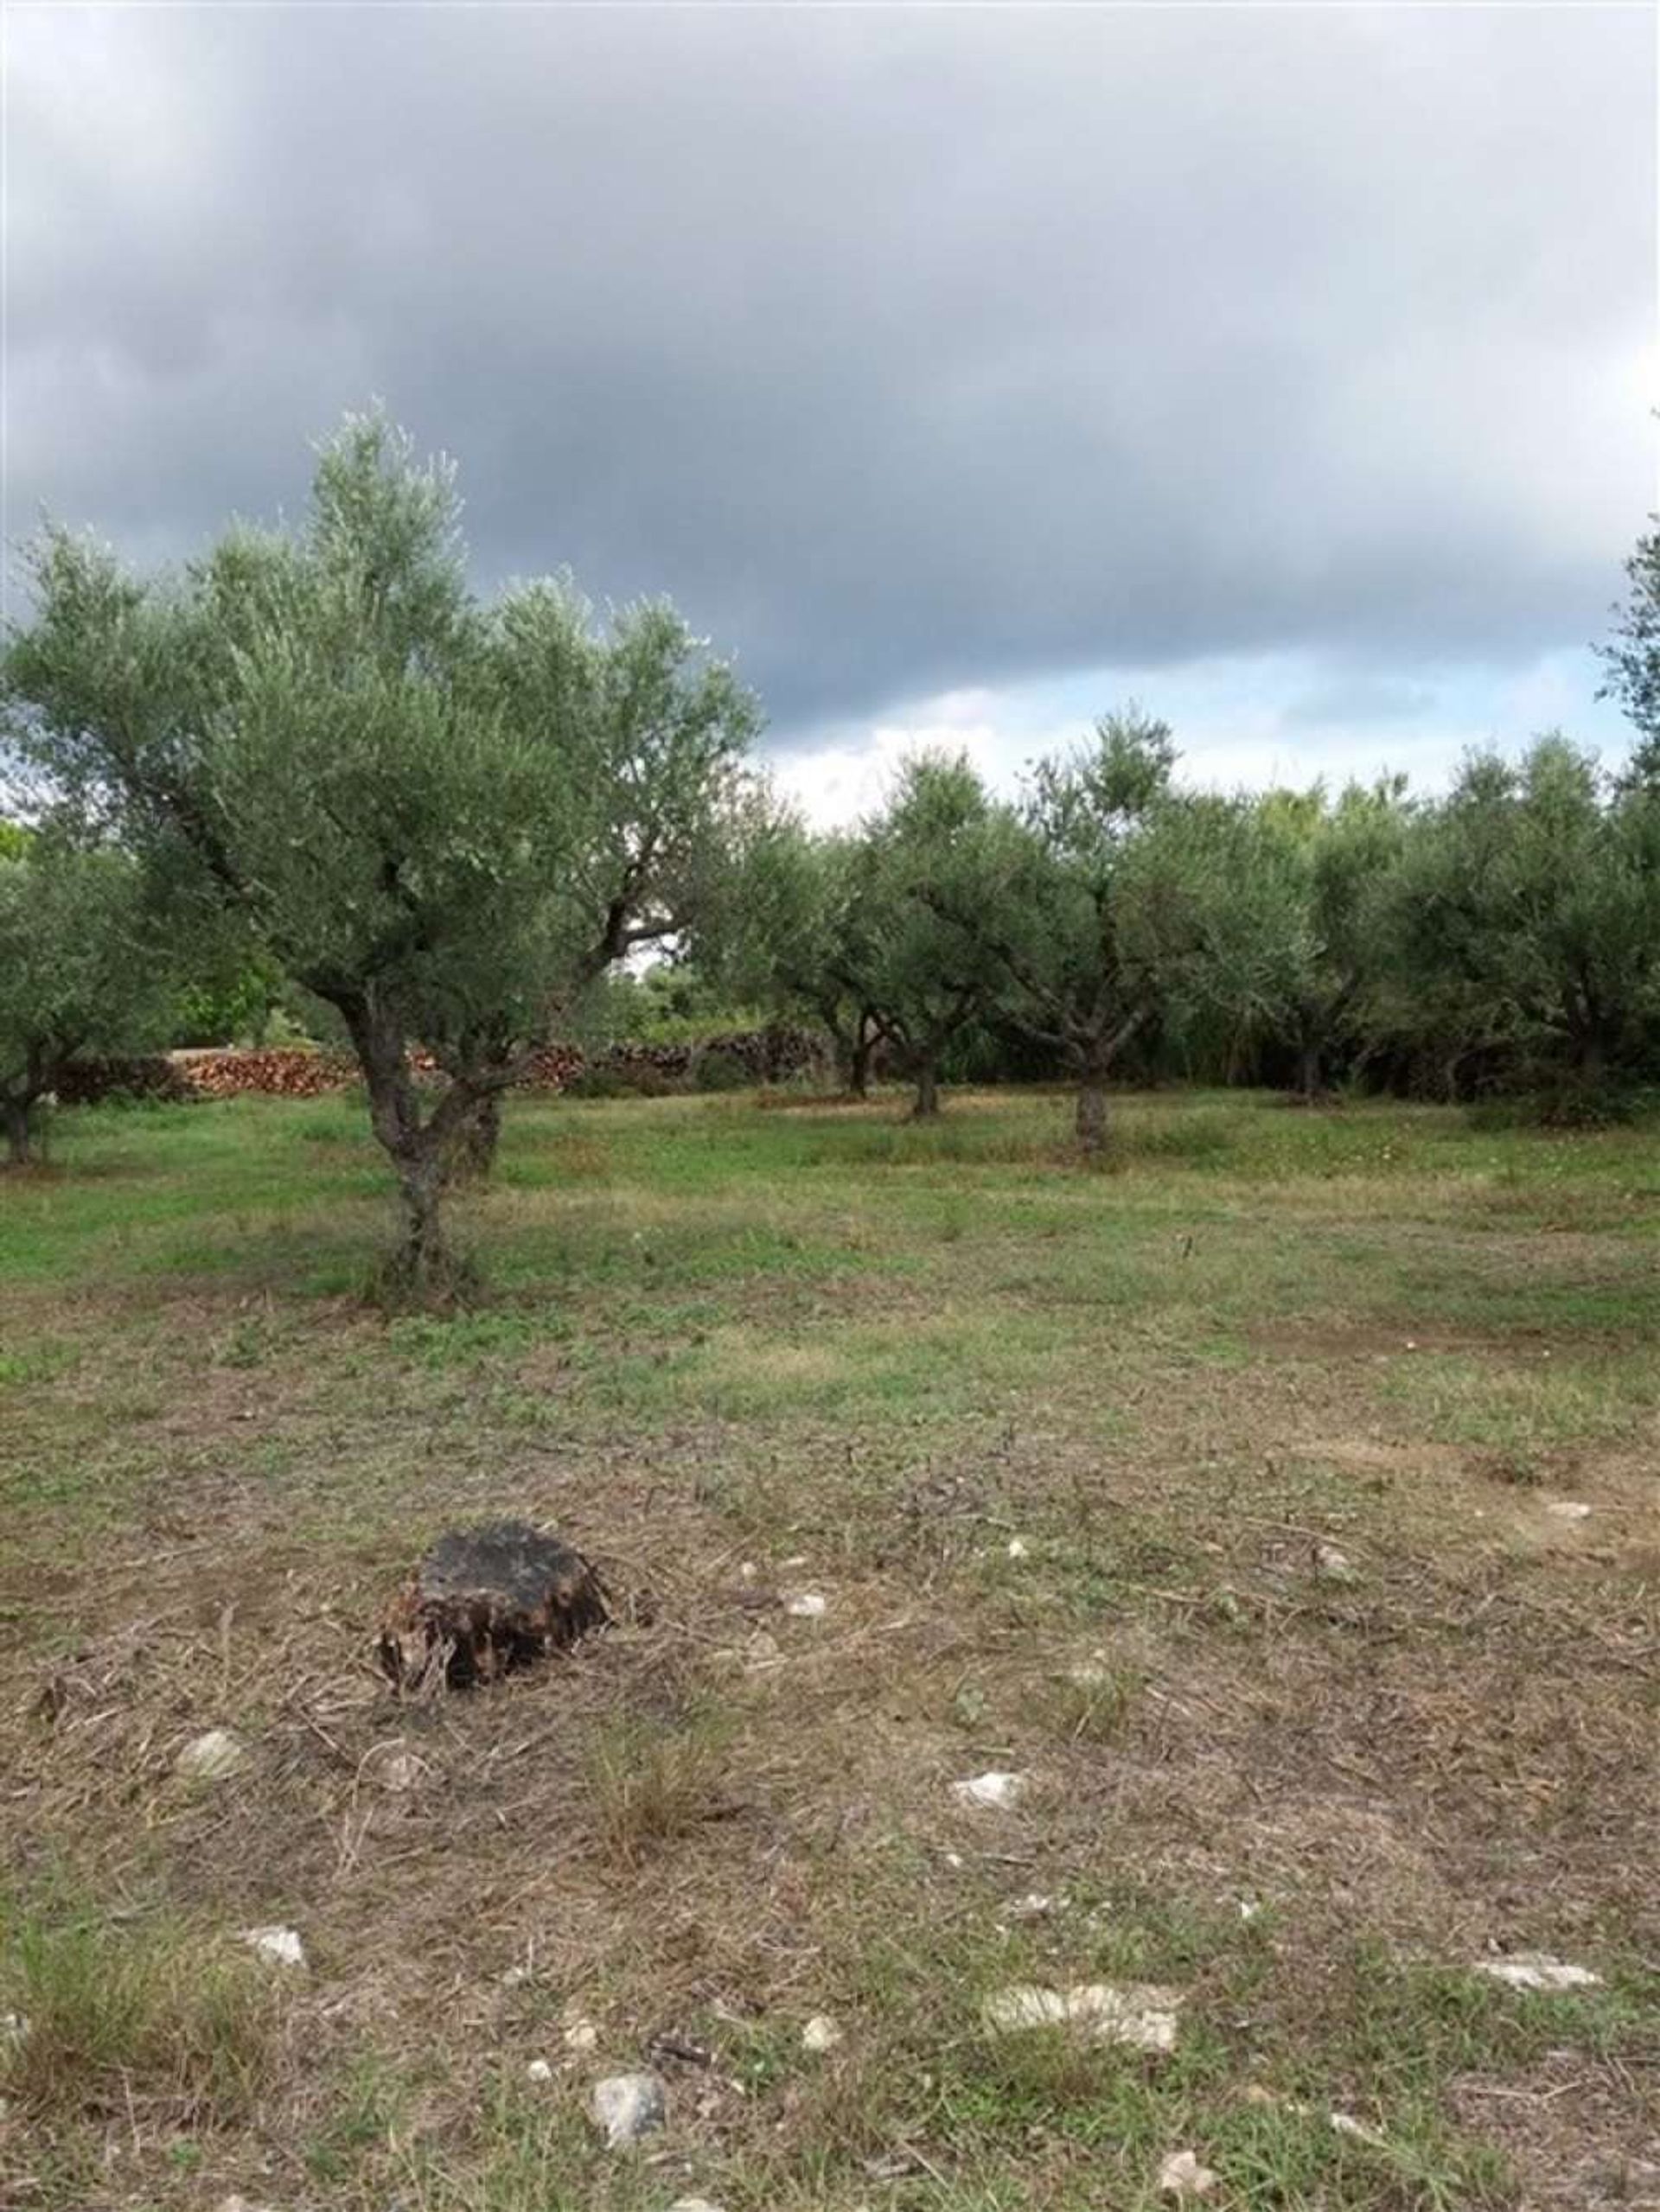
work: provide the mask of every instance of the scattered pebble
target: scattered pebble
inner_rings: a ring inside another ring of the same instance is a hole
[[[1012,1807],[1026,1793],[1030,1777],[1017,1772],[993,1770],[952,1783],[952,1795],[961,1804],[978,1807],[1003,1809]]]
[[[583,2016],[574,2016],[567,2021],[563,2030],[563,2040],[566,2049],[579,2053],[592,2052],[597,2046],[599,2037],[598,2030],[594,2023]]]
[[[676,2200],[668,2207],[668,2212],[724,2212],[724,2208],[706,2198],[695,2196],[689,2196]]]
[[[228,1731],[213,1729],[193,1739],[182,1749],[176,1762],[176,1772],[186,1777],[207,1780],[222,1779],[239,1770],[246,1763],[248,1752],[239,1738]]]
[[[740,1579],[745,1583],[751,1583],[755,1580],[757,1571],[755,1562],[749,1560],[741,1562],[738,1570]]]
[[[1057,1899],[1044,1893],[1030,1892],[1011,1903],[1006,1909],[1008,1919],[1016,1922],[1030,1922],[1045,1917],[1065,1902],[1064,1898]]]
[[[1261,1909],[1258,1900],[1248,1897],[1242,1897],[1237,1902],[1238,1916],[1242,1922],[1249,1923],[1257,1917]]]
[[[827,1602],[823,1596],[815,1592],[802,1592],[785,1598],[783,1610],[789,1616],[799,1618],[819,1618],[827,1611]]]
[[[1218,2177],[1213,2171],[1203,2165],[1191,2150],[1184,2150],[1167,2156],[1160,2167],[1158,2185],[1160,2193],[1182,2199],[1208,2194],[1216,2184]]]
[[[991,1995],[982,2007],[982,2022],[993,2033],[1012,2033],[1057,2026],[1081,2028],[1089,2039],[1151,2051],[1167,2051],[1174,2047],[1181,1993],[1151,1985],[1081,1985],[1061,1991],[1033,1985],[1015,1985]]]
[[[551,2081],[553,2077],[553,2068],[546,2059],[538,2058],[530,2062],[527,2067],[527,2078],[533,2083],[541,2084]]]
[[[525,1985],[533,1979],[533,1968],[527,1964],[516,1964],[505,1971],[501,1978],[501,1987],[514,1988]]]
[[[810,2053],[821,2054],[835,2049],[843,2040],[842,2030],[829,2016],[821,2014],[812,2017],[803,2026],[801,2038],[802,2048]]]
[[[1029,1547],[1024,1539],[1017,1536],[1010,1539],[1006,1548],[1006,1555],[1011,1560],[1020,1561],[1029,1557]]]
[[[627,2148],[663,2126],[667,2119],[666,2092],[661,2078],[652,2073],[635,2073],[608,2077],[595,2084],[590,2108],[610,2149]]]
[[[1333,2110],[1328,2115],[1329,2125],[1334,2132],[1364,2142],[1376,2147],[1382,2145],[1386,2139],[1377,2130],[1368,2126],[1351,2114],[1339,2110]]]
[[[284,1926],[271,1926],[240,1930],[239,1940],[274,1963],[294,1968],[304,1967],[306,1961],[301,1940],[297,1931]]]
[[[1593,1971],[1540,1953],[1523,1953],[1499,1959],[1478,1960],[1477,1970],[1516,1988],[1552,1991],[1601,1985],[1601,1977]]]
[[[1590,1518],[1593,1508],[1589,1504],[1582,1501],[1562,1500],[1548,1502],[1544,1509],[1553,1517],[1565,1521],[1576,1522]]]
[[[1352,1582],[1357,1579],[1356,1571],[1347,1557],[1339,1548],[1328,1543],[1317,1545],[1315,1554],[1316,1572],[1322,1579],[1343,1583]]]

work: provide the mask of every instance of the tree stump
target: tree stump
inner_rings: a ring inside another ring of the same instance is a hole
[[[387,1608],[381,1622],[379,1646],[381,1665],[397,1688],[469,1687],[533,1662],[609,1621],[605,1591],[593,1567],[574,1548],[522,1521],[504,1521],[447,1533],[429,1551]]]

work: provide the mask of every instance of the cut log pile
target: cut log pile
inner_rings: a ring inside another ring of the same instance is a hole
[[[92,1104],[117,1094],[183,1102],[251,1093],[310,1099],[344,1088],[358,1079],[351,1057],[297,1046],[256,1049],[199,1049],[142,1057],[90,1059],[75,1063],[58,1088],[61,1104]],[[575,1046],[552,1044],[535,1054],[514,1088],[557,1093],[590,1070],[657,1082],[665,1089],[697,1082],[700,1065],[711,1061],[734,1062],[748,1080],[757,1083],[781,1080],[810,1067],[821,1050],[820,1041],[809,1030],[782,1028],[719,1035],[688,1044],[620,1043],[586,1055]],[[437,1074],[437,1062],[420,1050],[410,1055],[417,1074]]]
[[[199,1052],[174,1056],[173,1063],[190,1092],[197,1097],[220,1098],[251,1093],[313,1098],[345,1087],[355,1079],[355,1066],[349,1057],[297,1048],[275,1049]]]

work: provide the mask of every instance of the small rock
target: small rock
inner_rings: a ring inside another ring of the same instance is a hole
[[[610,2149],[628,2148],[667,2124],[666,2087],[657,2074],[635,2073],[604,2078],[594,2086],[590,2110]]]
[[[1253,1898],[1242,1897],[1237,1901],[1237,1911],[1240,1921],[1248,1923],[1257,1917],[1261,1910],[1260,1903]]]
[[[1181,1993],[1151,1985],[1082,1985],[1062,1990],[1018,1984],[993,1994],[982,2006],[982,2023],[993,2033],[1012,2033],[1053,2027],[1077,2027],[1088,2039],[1152,2051],[1166,2051],[1174,2047]]]
[[[785,1598],[783,1610],[789,1616],[799,1618],[819,1618],[827,1611],[827,1602],[823,1596],[815,1592],[803,1592]]]
[[[794,1555],[781,1562],[782,1570],[789,1571],[804,1567],[808,1563],[808,1555]]]
[[[827,2015],[820,2014],[809,2018],[803,2027],[801,2038],[802,2048],[810,2053],[821,2054],[835,2049],[843,2041],[842,2030]]]
[[[1029,1777],[1020,1773],[993,1770],[952,1783],[952,1794],[960,1803],[977,1807],[1003,1809],[1014,1806],[1029,1788]]]
[[[1557,1519],[1570,1522],[1581,1521],[1590,1517],[1593,1508],[1589,1504],[1582,1501],[1562,1500],[1548,1502],[1545,1508],[1546,1513]]]
[[[689,2196],[676,2200],[668,2209],[668,2212],[725,2212],[725,2209],[707,2199],[695,2196]]]
[[[1160,2167],[1158,2185],[1160,2193],[1182,2199],[1207,2194],[1216,2186],[1218,2177],[1213,2171],[1203,2165],[1191,2150],[1184,2150],[1167,2156]]]
[[[527,2067],[527,2078],[533,2083],[542,2084],[551,2081],[553,2077],[553,2068],[546,2059],[538,2058],[530,2062]]]
[[[1349,2113],[1334,2109],[1327,2116],[1329,2125],[1334,2132],[1366,2143],[1375,2147],[1382,2145],[1386,2140],[1380,2132],[1368,2126]]]
[[[1006,1909],[1008,1919],[1012,1922],[1031,1922],[1045,1917],[1056,1909],[1057,1900],[1045,1893],[1030,1892],[1011,1903]]]
[[[1321,1579],[1340,1583],[1351,1583],[1357,1579],[1356,1571],[1345,1554],[1335,1546],[1322,1542],[1315,1547],[1315,1571]]]
[[[239,2194],[233,2194],[220,2201],[215,2212],[272,2212],[272,2209],[266,2204],[248,2199]]]
[[[598,2030],[594,2023],[582,2016],[576,2016],[568,2020],[563,2030],[563,2039],[565,2048],[574,2052],[583,2053],[591,2052],[597,2047],[599,2037]]]
[[[1518,1953],[1504,1958],[1477,1961],[1477,1970],[1516,1988],[1555,1991],[1600,1985],[1602,1977],[1590,1969],[1555,1959],[1542,1953]]]
[[[304,1967],[306,1962],[301,1940],[297,1931],[281,1925],[246,1929],[240,1932],[239,1940],[274,1963],[294,1968]]]
[[[191,1779],[220,1780],[235,1773],[246,1764],[247,1752],[240,1739],[228,1731],[214,1729],[196,1737],[182,1748],[176,1762],[176,1772]]]
[[[501,1986],[510,1989],[523,1986],[532,1980],[533,1970],[530,1966],[522,1963],[514,1965],[505,1971],[501,1977]]]
[[[393,1794],[405,1794],[418,1788],[426,1769],[425,1762],[405,1750],[397,1750],[375,1763],[372,1769],[374,1779],[380,1787]]]
[[[1018,1536],[1011,1539],[1006,1547],[1006,1555],[1011,1560],[1018,1561],[1025,1559],[1029,1555],[1029,1547],[1024,1539]]]

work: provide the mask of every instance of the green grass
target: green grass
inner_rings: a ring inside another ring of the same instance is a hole
[[[0,2002],[32,2022],[8,2062],[29,2140],[0,2128],[0,2196],[53,2212],[312,2201],[354,2212],[654,2212],[693,2192],[739,2212],[1152,2211],[1161,2159],[1188,2146],[1222,2177],[1215,2202],[1296,2212],[1515,2208],[1640,2140],[1639,2090],[1658,2050],[1645,1774],[1654,1723],[1653,1468],[1660,1442],[1660,1145],[1639,1125],[1565,1137],[1382,1102],[1310,1114],[1252,1094],[1127,1097],[1104,1168],[1071,1159],[1065,1097],[1038,1091],[954,1096],[936,1128],[910,1125],[897,1094],[862,1108],[724,1096],[512,1103],[496,1182],[454,1208],[488,1296],[466,1312],[386,1318],[361,1297],[393,1222],[387,1181],[354,1102],[260,1100],[63,1116],[50,1171],[0,1181],[0,1635],[15,1692],[0,1712],[0,1839],[19,1871]],[[425,1706],[393,1703],[369,1663],[378,1609],[434,1532],[504,1512],[553,1523],[597,1556],[620,1602],[616,1631],[501,1690]],[[1166,2058],[984,2031],[981,2000],[1006,1983],[1165,1982],[1184,1992],[1178,2048]],[[650,2062],[670,2079],[666,2164],[607,2154],[583,2115],[594,2074]],[[1604,1974],[1589,1992],[1528,1998],[1472,1972],[1491,1945],[1554,1950]],[[176,1749],[206,1726],[234,1726],[251,1763],[227,1784],[182,1783]],[[278,1920],[302,1928],[311,1967],[276,1985],[237,1947],[236,1929]],[[993,1766],[1035,1778],[1014,1814],[964,1814],[949,1782]],[[826,2011],[845,2030],[835,2051],[805,2052],[801,2024]],[[412,1787],[382,1788],[389,1744],[414,1754]],[[770,1602],[799,1589],[826,1597],[816,1621]],[[577,2011],[597,2025],[591,2054],[564,2041]],[[1350,1579],[1320,1574],[1320,1544],[1344,1551]],[[1588,1520],[1552,1520],[1555,1495],[1589,1501]]]

